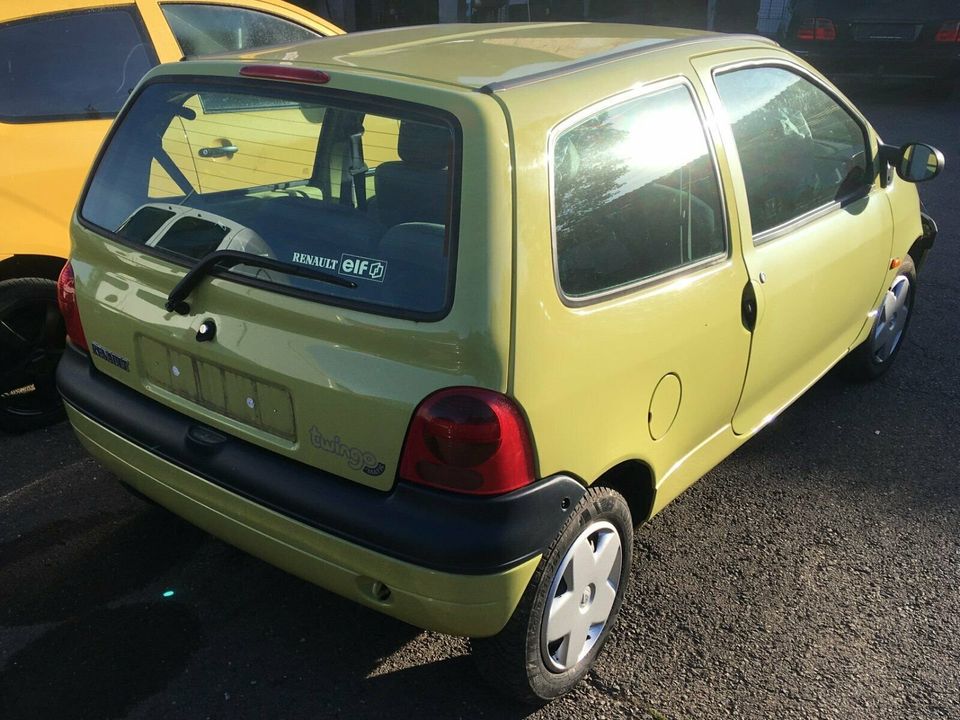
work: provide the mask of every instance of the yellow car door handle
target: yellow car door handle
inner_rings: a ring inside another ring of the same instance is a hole
[[[207,158],[231,157],[238,152],[238,147],[229,143],[228,145],[208,147],[203,147],[199,149],[198,153],[200,157]]]
[[[751,279],[744,287],[741,300],[741,318],[743,326],[752,333],[763,315],[764,301],[761,284],[766,281],[766,275],[761,273],[762,279],[759,281]]]

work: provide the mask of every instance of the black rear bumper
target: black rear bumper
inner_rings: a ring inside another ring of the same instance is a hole
[[[96,371],[88,356],[68,346],[57,370],[57,383],[64,400],[76,410],[130,442],[195,475],[282,514],[368,549],[424,567],[459,574],[488,574],[508,569],[545,551],[570,510],[584,494],[585,487],[568,476],[554,476],[507,494],[490,498],[462,496],[398,481],[390,492],[374,490],[279,455],[206,426],[139,393]]]

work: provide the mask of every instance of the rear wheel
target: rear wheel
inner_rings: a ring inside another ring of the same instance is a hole
[[[628,584],[632,555],[633,525],[628,505],[622,496],[613,490],[598,487],[590,489],[575,508],[552,546],[544,555],[513,616],[498,636],[471,640],[474,658],[480,672],[491,685],[521,700],[536,702],[553,699],[569,691],[591,668],[615,623]]]
[[[874,380],[887,372],[900,350],[911,318],[915,299],[917,279],[913,260],[909,255],[904,258],[898,273],[883,299],[867,339],[846,358],[843,365],[847,375],[853,380]]]
[[[57,305],[55,281],[36,278],[19,278],[0,282],[0,429],[9,432],[21,432],[45,426],[63,418],[63,408],[55,383],[55,369],[64,348],[65,336],[64,324]]]

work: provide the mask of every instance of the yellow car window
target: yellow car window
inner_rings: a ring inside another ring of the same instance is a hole
[[[8,121],[49,121],[111,117],[118,111],[139,79],[158,62],[135,8],[118,7],[33,17],[0,26],[0,119]]]
[[[835,100],[819,87],[798,74],[783,68],[759,67],[724,72],[716,77],[716,85],[731,122],[748,196],[753,234],[757,235],[786,224],[816,209],[866,191],[870,183],[869,150],[865,129]]]
[[[700,118],[687,87],[678,86],[607,108],[561,131],[554,148],[554,171],[557,273],[562,291],[569,297],[583,297],[609,292],[725,253],[725,232],[717,177]]]
[[[185,56],[192,56],[227,52],[259,47],[293,43],[314,39],[321,36],[306,28],[289,21],[264,12],[249,9],[215,5],[185,4],[183,5],[162,5],[163,13]]]

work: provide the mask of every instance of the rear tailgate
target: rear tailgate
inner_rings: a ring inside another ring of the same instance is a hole
[[[503,116],[492,100],[480,95],[340,74],[321,89],[291,83],[237,80],[238,64],[185,62],[155,74],[154,93],[149,82],[118,122],[78,209],[72,257],[80,313],[96,369],[189,417],[306,464],[381,490],[393,486],[407,426],[418,403],[435,389],[462,384],[504,391],[508,383],[511,258],[510,193],[491,191],[509,184]],[[264,262],[202,276],[179,313],[165,309],[169,293],[203,254],[227,249],[248,252]],[[441,170],[417,138],[434,133],[433,115],[453,140],[447,166]],[[226,84],[188,98],[191,80],[168,77],[201,73],[227,78]],[[175,100],[183,109],[152,127],[149,117]],[[159,139],[147,165],[141,156],[148,137]],[[435,198],[438,176],[445,182],[446,202]],[[469,143],[461,141],[461,127],[471,127]],[[359,105],[346,91],[364,93]],[[303,275],[324,272],[328,279]]]

